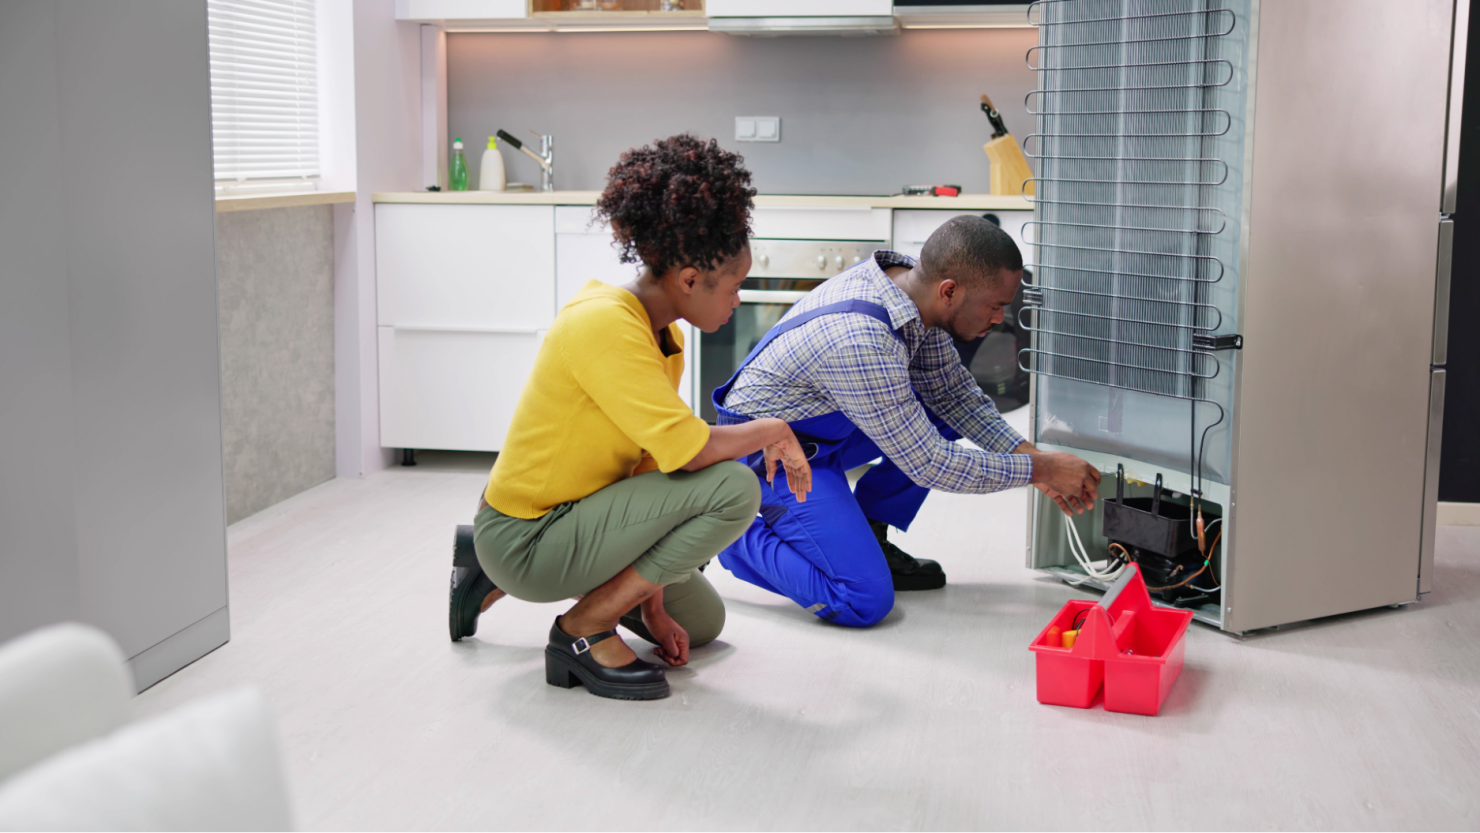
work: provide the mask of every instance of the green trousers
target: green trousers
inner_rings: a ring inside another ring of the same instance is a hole
[[[698,568],[739,537],[755,519],[760,501],[758,479],[750,469],[736,462],[723,462],[695,472],[650,472],[614,483],[580,500],[559,505],[538,519],[520,519],[507,516],[488,506],[475,518],[475,544],[479,561],[489,578],[509,595],[531,602],[552,602],[591,592],[630,565],[646,580],[664,586],[664,608],[689,635],[692,647],[714,640],[722,630],[725,617],[723,602]]]

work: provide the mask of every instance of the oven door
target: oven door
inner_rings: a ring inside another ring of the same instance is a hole
[[[713,391],[727,381],[754,347],[794,304],[823,281],[817,280],[787,279],[747,279],[742,286],[740,297],[741,302],[728,323],[713,333],[700,333],[699,367],[698,414],[711,424],[716,422],[717,416],[712,399]]]

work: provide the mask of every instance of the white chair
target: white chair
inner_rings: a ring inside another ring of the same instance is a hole
[[[0,830],[282,830],[291,828],[291,815],[273,723],[264,699],[256,690],[242,689],[203,699],[156,718],[125,725],[133,685],[124,656],[108,636],[93,628],[69,623],[42,629],[0,646]]]

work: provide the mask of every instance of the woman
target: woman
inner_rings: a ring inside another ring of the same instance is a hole
[[[657,645],[656,655],[673,667],[687,663],[690,648],[715,639],[724,625],[724,606],[699,569],[749,527],[760,504],[756,476],[734,459],[763,450],[769,476],[779,461],[800,500],[810,486],[810,468],[789,426],[777,419],[713,428],[697,418],[676,393],[683,365],[683,338],[675,322],[680,318],[709,333],[728,321],[751,263],[748,241],[753,189],[740,157],[685,134],[622,154],[596,207],[612,227],[623,261],[643,264],[636,280],[619,288],[592,280],[557,314],[518,403],[506,442],[492,470],[475,522],[476,563],[455,563],[450,616],[453,640],[474,632],[477,616],[505,594],[538,603],[580,597],[551,627],[546,655],[547,682],[567,688],[579,682],[595,695],[623,699],[656,699],[670,693],[663,667],[642,661],[613,631],[619,622]]]

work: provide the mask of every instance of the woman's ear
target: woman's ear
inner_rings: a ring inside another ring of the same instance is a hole
[[[678,287],[687,295],[692,295],[697,284],[703,278],[700,272],[695,266],[683,266],[678,270],[677,277]]]

